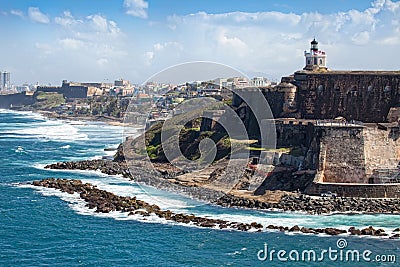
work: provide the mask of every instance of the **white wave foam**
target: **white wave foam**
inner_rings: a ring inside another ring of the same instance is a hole
[[[5,109],[0,109],[0,113],[5,114],[9,113],[7,114],[21,115],[26,117],[27,116],[35,119],[39,119],[44,120],[46,119],[42,114],[33,112],[31,111],[20,111]]]
[[[60,147],[62,149],[70,149],[71,146],[69,145],[65,145]]]
[[[122,196],[136,196],[137,198],[150,204],[154,204],[158,206],[162,209],[169,209],[175,212],[185,212],[187,208],[195,207],[194,205],[190,205],[185,199],[174,199],[167,195],[170,193],[161,191],[157,192],[158,195],[148,193],[145,188],[144,188],[133,181],[129,181],[121,176],[109,176],[108,175],[109,179],[104,179],[100,180],[96,179],[82,179],[82,182],[89,183],[96,185],[99,189],[114,193],[114,194]],[[159,195],[161,194],[168,194],[166,195]]]
[[[31,166],[37,169],[44,170],[45,170],[45,166],[48,164],[38,163],[36,163]]]
[[[103,158],[103,156],[97,155],[95,156],[93,156],[88,159],[90,160],[98,160]]]
[[[9,135],[13,135],[13,138],[29,138],[46,139],[50,139],[56,141],[82,140],[88,140],[88,135],[80,133],[78,129],[70,125],[66,124],[60,124],[62,125],[42,126],[33,127],[31,128],[19,129],[12,131],[6,131],[5,133]]]
[[[15,150],[16,153],[21,153],[25,152],[22,146],[18,146]]]
[[[115,155],[117,151],[117,147],[115,147],[115,150],[104,150],[103,149],[105,156],[114,156]]]
[[[123,177],[120,175],[110,175],[103,173],[99,170],[86,170],[72,169],[74,170],[66,169],[46,169],[45,166],[49,164],[43,163],[36,163],[31,166],[34,167],[34,168],[53,172],[57,172],[76,173],[81,174],[85,176],[91,176],[95,175],[97,177]]]

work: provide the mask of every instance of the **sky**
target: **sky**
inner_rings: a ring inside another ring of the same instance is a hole
[[[64,80],[87,82],[109,82],[122,78],[140,84],[156,73],[170,66],[193,61],[209,61],[230,66],[251,77],[264,76],[272,80],[278,80],[304,67],[304,51],[309,49],[311,40],[315,37],[319,42],[320,49],[326,51],[328,68],[335,70],[400,70],[400,1],[388,0],[364,0],[308,1],[288,0],[274,1],[252,0],[113,0],[24,0],[12,1],[0,0],[0,70],[10,71],[13,84],[32,83],[59,85]]]

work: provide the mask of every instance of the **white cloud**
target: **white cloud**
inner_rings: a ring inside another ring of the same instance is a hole
[[[123,5],[126,10],[126,14],[137,17],[145,19],[148,17],[147,11],[148,7],[148,2],[147,2],[143,0],[124,0],[124,1]]]
[[[55,20],[55,23],[65,27],[72,26],[76,25],[83,22],[82,20],[78,20],[73,17],[70,11],[64,11],[63,14],[63,16],[59,17],[55,17],[54,22]]]
[[[99,34],[105,34],[114,35],[114,37],[120,34],[121,31],[115,22],[111,20],[107,20],[107,18],[101,15],[97,14],[95,15],[91,15],[86,17],[88,23],[94,32],[96,32]]]
[[[154,58],[154,52],[150,51],[146,51],[148,52],[145,52],[143,56],[144,58],[144,64],[148,66],[151,65],[152,62]]]
[[[370,38],[370,36],[369,32],[365,31],[362,32],[358,33],[357,33],[353,35],[352,40],[356,45],[364,45],[368,43]]]
[[[50,22],[48,16],[41,12],[39,8],[35,7],[29,7],[28,10],[28,15],[31,20],[35,22],[46,24]]]
[[[97,15],[92,15],[87,17],[89,20],[94,30],[101,32],[107,32],[108,30],[108,22],[106,18],[100,15],[96,14]]]
[[[240,52],[245,52],[243,51],[248,49],[247,44],[239,38],[237,37],[231,37],[227,36],[227,31],[225,30],[221,30],[216,39],[219,45],[220,45],[227,48],[232,48],[237,51]]]
[[[74,38],[81,39],[85,39],[95,41],[121,37],[123,35],[121,31],[116,22],[112,20],[108,20],[105,16],[99,14],[95,14],[87,16],[83,18],[76,18],[72,15],[70,11],[64,11],[62,16],[57,17],[53,20],[56,24],[61,26],[70,34],[74,36]]]
[[[174,15],[168,18],[167,24],[170,29],[171,39],[181,44],[184,49],[181,53],[183,58],[203,60],[212,60],[231,65],[246,71],[269,73],[276,78],[302,68],[304,63],[303,51],[309,48],[309,42],[315,36],[320,43],[320,48],[328,53],[328,66],[334,69],[345,68],[370,69],[379,68],[396,69],[400,60],[400,54],[395,51],[395,46],[400,40],[400,1],[395,2],[390,0],[377,0],[371,4],[371,7],[364,10],[353,10],[328,14],[323,14],[315,12],[307,12],[298,14],[278,12],[236,12],[213,14],[202,12],[182,16]],[[384,49],[395,57],[386,59],[371,55],[375,51]]]
[[[308,48],[314,35],[320,43],[320,48],[326,51],[328,56],[328,67],[335,69],[398,69],[400,37],[400,1],[377,0],[364,10],[351,10],[326,14],[315,12],[294,13],[276,12],[235,12],[212,14],[201,12],[185,15],[172,15],[165,20],[161,19],[154,23],[142,23],[143,28],[131,27],[128,32],[123,32],[117,17],[112,20],[103,14],[87,14],[79,16],[66,11],[53,19],[55,30],[50,32],[48,38],[41,36],[31,42],[33,49],[30,54],[37,55],[31,69],[40,69],[44,66],[54,66],[42,71],[52,79],[96,80],[123,76],[137,81],[142,81],[159,70],[169,66],[187,61],[213,61],[229,65],[248,73],[264,73],[267,77],[279,79],[283,75],[287,75],[302,68],[304,63],[303,51]],[[124,1],[124,10],[127,14],[147,18],[148,1]],[[55,71],[63,69],[61,74]],[[25,60],[20,56],[21,61]]]
[[[10,14],[23,18],[24,16],[23,12],[20,10],[14,10],[14,9],[10,11]]]
[[[400,45],[400,37],[398,36],[392,36],[394,37],[389,37],[382,40],[381,43],[381,44],[386,45],[394,46],[396,45]]]
[[[70,78],[77,79],[73,76],[82,77],[86,80],[92,76],[109,75],[110,70],[117,72],[124,66],[129,64],[122,64],[125,60],[127,48],[125,42],[125,36],[120,29],[115,21],[109,20],[104,15],[96,14],[77,18],[69,11],[64,11],[62,15],[54,18],[54,24],[59,27],[58,36],[47,42],[38,43],[35,47],[40,51],[39,55],[41,55],[40,60],[44,64],[58,66],[57,58],[63,58],[64,64],[63,72],[67,75],[70,73],[74,73]],[[86,74],[88,77],[84,78]]]
[[[84,48],[86,46],[85,42],[82,41],[77,39],[69,38],[64,38],[66,39],[61,39],[59,42],[65,50],[66,49],[76,50]]]
[[[153,45],[155,51],[159,51],[163,49],[164,47],[164,45],[160,43],[157,43]]]
[[[48,55],[53,53],[54,51],[53,52],[53,48],[50,44],[37,42],[35,44],[35,48],[41,51],[40,55]]]
[[[97,65],[99,65],[101,67],[106,66],[108,63],[109,62],[108,59],[104,58],[100,58],[96,61]]]
[[[154,52],[155,51],[159,51],[163,50],[168,47],[176,47],[178,49],[182,49],[182,47],[178,42],[170,41],[172,42],[157,43],[153,45]]]
[[[152,60],[154,57],[154,52],[149,51],[145,53],[145,57],[150,60]]]

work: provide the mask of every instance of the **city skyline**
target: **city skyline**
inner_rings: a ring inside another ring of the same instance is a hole
[[[135,0],[115,1],[74,1],[22,1],[14,2],[0,1],[0,22],[8,27],[2,27],[0,31],[4,38],[0,47],[5,52],[0,59],[0,68],[12,73],[12,83],[17,84],[27,83],[56,84],[65,79],[83,81],[110,81],[121,77],[140,84],[155,73],[167,67],[189,61],[210,61],[229,65],[252,77],[261,75],[271,79],[277,79],[304,67],[304,50],[309,49],[309,43],[315,36],[328,55],[327,67],[333,69],[370,69],[397,70],[400,57],[397,52],[400,42],[400,2],[387,0],[365,1],[340,1],[323,5],[318,1],[278,1],[266,3],[262,1],[203,1],[199,2]]]

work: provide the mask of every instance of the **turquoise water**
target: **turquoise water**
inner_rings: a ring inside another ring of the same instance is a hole
[[[78,197],[49,189],[33,188],[22,183],[50,177],[79,179],[96,184],[99,188],[108,190],[120,195],[135,195],[139,198],[171,210],[233,221],[248,222],[256,221],[266,225],[271,224],[287,226],[334,227],[346,229],[350,226],[364,227],[370,225],[390,230],[400,226],[399,216],[387,215],[346,215],[316,216],[296,214],[220,208],[204,204],[182,196],[148,187],[141,186],[117,176],[107,176],[96,172],[74,171],[55,171],[42,169],[45,164],[59,161],[88,159],[105,156],[104,147],[116,147],[122,140],[122,128],[94,122],[66,122],[46,119],[37,114],[0,110],[0,216],[0,266],[203,266],[278,266],[282,263],[276,258],[272,261],[258,261],[257,252],[264,248],[264,243],[268,243],[270,249],[289,251],[295,249],[301,251],[305,249],[319,251],[330,247],[337,249],[336,241],[340,238],[347,239],[348,249],[371,250],[373,256],[379,254],[400,256],[400,242],[396,240],[350,237],[333,237],[295,234],[291,235],[278,232],[253,233],[222,230],[204,229],[169,223],[156,218],[134,217],[119,213],[97,214],[86,208]],[[292,266],[307,266],[311,264],[326,266],[342,266],[347,263],[325,259],[323,263],[305,262],[292,262]],[[376,265],[360,261],[350,265],[357,266]],[[398,263],[385,263],[384,266],[398,266]]]

